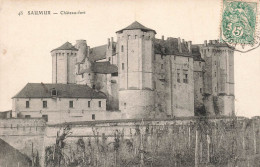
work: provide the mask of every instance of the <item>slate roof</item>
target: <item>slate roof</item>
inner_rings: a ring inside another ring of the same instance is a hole
[[[200,46],[198,45],[192,45],[192,55],[194,59],[194,61],[204,61],[201,56],[200,50]]]
[[[125,30],[132,30],[139,29],[146,32],[149,31],[153,31],[156,35],[156,31],[152,29],[146,27],[139,23],[139,22],[136,21],[134,22],[130,25],[116,32],[117,33],[121,33]]]
[[[73,50],[77,51],[79,50],[75,48],[71,43],[67,42],[65,43],[64,44],[57,48],[52,50],[51,52],[57,50]]]
[[[19,162],[19,166],[23,167],[27,166],[31,166],[32,163],[29,157],[21,152],[10,145],[5,141],[1,139],[0,140],[0,159],[0,166],[17,166],[18,162]]]
[[[118,72],[118,67],[116,65],[110,64],[111,63],[107,61],[105,62],[95,62],[93,65],[93,72],[103,74],[109,74]]]
[[[170,37],[171,38],[167,38],[167,40],[155,39],[154,44],[155,54],[172,55],[177,55],[190,57],[191,55],[188,50],[188,46],[184,44],[181,44],[182,49],[182,53],[179,52],[178,47],[178,40],[179,39]]]
[[[96,61],[101,60],[106,58],[106,54],[107,46],[106,44],[104,45],[103,45],[91,48],[90,51],[89,59],[92,61]]]
[[[106,99],[105,93],[101,92],[97,92],[88,86],[86,85],[66,84],[54,84],[36,83],[28,83],[20,92],[13,97],[14,98],[51,98],[51,90],[56,88],[57,92],[57,97],[66,98],[81,98],[100,99]]]
[[[116,65],[109,63],[111,62],[105,61],[107,62],[95,62],[92,64],[92,68],[90,69],[85,69],[81,70],[79,74],[87,73],[92,72],[102,74],[110,74],[118,72],[118,67]]]

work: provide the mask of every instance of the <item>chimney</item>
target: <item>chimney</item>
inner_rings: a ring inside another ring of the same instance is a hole
[[[212,40],[212,44],[216,44],[216,40]]]
[[[108,45],[107,43],[108,47],[107,45],[108,49],[110,45],[110,38],[108,38]]]
[[[212,44],[212,40],[209,40],[209,44]]]
[[[113,36],[112,38],[111,36],[111,42],[113,45],[114,40]]]
[[[162,35],[162,39],[164,42],[164,35]]]
[[[192,53],[192,41],[188,41],[188,47],[189,53]]]
[[[90,53],[90,46],[87,46],[87,57],[89,57]]]
[[[207,46],[207,40],[204,40],[204,46]]]
[[[181,40],[179,36],[178,39],[178,49],[180,53],[182,53],[181,42]]]
[[[182,38],[182,43],[185,44],[185,40],[183,39]]]

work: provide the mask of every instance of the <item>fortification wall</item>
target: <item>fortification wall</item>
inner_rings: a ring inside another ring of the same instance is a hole
[[[114,166],[112,165],[122,166],[133,163],[137,165],[143,163],[156,166],[174,166],[175,163],[181,166],[194,166],[195,156],[195,147],[197,147],[199,163],[202,165],[206,163],[213,164],[217,164],[221,166],[225,166],[232,163],[230,156],[235,155],[240,158],[237,161],[241,167],[247,164],[254,166],[254,159],[246,158],[257,154],[260,150],[259,130],[260,120],[250,120],[242,118],[226,118],[200,119],[191,117],[189,118],[175,119],[147,120],[122,120],[91,122],[86,122],[58,125],[52,125],[47,128],[45,139],[45,148],[48,148],[46,154],[51,155],[49,151],[52,149],[56,139],[56,134],[62,128],[70,126],[70,133],[64,141],[65,143],[64,151],[71,161],[83,164],[87,163],[94,166]],[[149,161],[149,157],[153,157],[157,161]],[[82,158],[88,162],[81,162]]]
[[[44,137],[46,126],[45,120],[43,119],[0,119],[0,138],[16,149],[18,149],[20,152],[25,154],[32,159],[32,156],[36,156],[37,152],[38,152],[41,164],[45,160],[42,156],[44,151]]]

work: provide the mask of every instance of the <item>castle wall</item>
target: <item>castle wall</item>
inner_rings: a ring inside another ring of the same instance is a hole
[[[203,81],[203,70],[204,62],[200,61],[194,61],[194,109],[195,113],[201,111],[203,107],[203,86],[204,88]]]
[[[169,71],[168,69],[170,68],[168,57],[159,54],[155,54],[153,61],[154,74],[153,79],[154,79],[153,84],[154,89],[155,107],[156,114],[160,114],[157,116],[162,116],[163,113],[164,117],[167,115],[171,115],[171,108],[168,106],[170,105],[169,102],[171,98],[170,96],[171,94],[169,88],[169,83],[167,79],[170,78]]]
[[[65,140],[65,145],[63,152],[70,157],[74,156],[79,157],[84,156],[78,144],[81,139],[86,149],[86,156],[108,165],[114,163],[113,155],[115,154],[114,145],[110,143],[115,141],[116,136],[119,140],[118,159],[133,158],[133,155],[140,155],[139,149],[143,146],[144,151],[150,152],[155,156],[159,156],[157,160],[164,159],[158,164],[162,164],[166,155],[162,153],[169,149],[173,154],[169,155],[168,159],[177,153],[179,149],[184,150],[188,147],[195,149],[196,129],[197,125],[203,126],[206,122],[213,133],[206,134],[200,129],[197,130],[199,140],[203,143],[207,143],[209,137],[215,152],[209,152],[212,156],[220,154],[222,156],[233,153],[231,139],[236,139],[237,146],[235,153],[240,156],[247,155],[254,155],[254,150],[259,151],[260,147],[257,132],[259,129],[259,119],[248,119],[236,117],[236,121],[234,121],[234,117],[210,118],[204,121],[198,121],[198,119],[190,117],[172,119],[159,119],[153,120],[145,119],[104,121],[90,122],[76,122],[69,124],[46,125],[42,119],[0,119],[0,138],[4,140],[17,149],[32,158],[32,142],[34,156],[38,150],[40,158],[41,165],[44,166],[45,154],[45,149],[49,146],[55,145],[56,141],[57,133],[67,125],[70,127],[70,134]],[[184,151],[186,161],[192,161],[194,164],[194,152]],[[201,161],[203,163],[207,161],[207,154],[202,154]],[[202,152],[207,152],[207,146],[202,145]],[[220,152],[214,147],[220,144],[222,145]],[[102,146],[108,148],[103,151],[97,150]],[[154,148],[157,148],[157,152],[153,152]],[[237,128],[245,130],[237,131]],[[176,161],[180,155],[174,158]],[[119,166],[121,161],[117,161]],[[235,122],[235,128],[232,126]],[[244,125],[247,125],[246,129]],[[251,132],[255,132],[255,135]],[[171,161],[167,161],[169,164]],[[190,164],[189,166],[194,166]]]
[[[44,150],[44,136],[46,127],[45,126],[45,121],[42,119],[0,119],[0,138],[16,149],[17,149],[22,153],[26,154],[31,160],[32,158],[32,151],[35,157],[37,153],[38,150],[38,152],[41,164],[43,164],[44,160],[43,154]]]
[[[173,112],[173,116],[194,116],[194,87],[193,66],[193,58],[190,57],[176,56],[176,61],[174,61],[174,56],[170,56],[172,64],[172,68],[171,73],[176,75],[171,76],[172,83],[171,85],[173,86],[172,91],[172,103],[171,101]],[[178,72],[180,77],[179,76],[180,80],[178,83]],[[187,76],[187,81],[186,78],[186,74]]]

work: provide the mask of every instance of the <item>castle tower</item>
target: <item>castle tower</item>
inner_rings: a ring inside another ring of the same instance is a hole
[[[76,70],[76,83],[79,84],[86,84],[91,87],[93,86],[94,81],[94,74],[92,70],[92,63],[89,58],[89,46],[87,46],[86,40],[77,40],[76,43],[75,47],[78,49],[77,59],[75,68]]]
[[[87,40],[76,40],[76,43],[75,48],[78,49],[77,59],[76,63],[78,63],[82,62],[87,55],[88,53],[88,47],[86,41]]]
[[[205,97],[204,103],[207,111],[213,114],[220,115],[225,115],[229,116],[234,115],[235,106],[234,105],[234,51],[225,44],[219,42],[215,40],[210,40],[208,44],[205,40],[202,50],[202,54],[204,58],[205,62],[204,85],[204,89]]]
[[[119,75],[119,109],[125,114],[127,118],[144,118],[148,116],[148,113],[154,110],[154,102],[153,77],[153,72],[152,59],[154,52],[153,45],[153,41],[155,37],[156,32],[155,31],[144,26],[137,22],[135,22],[123,29],[116,32],[117,34],[118,71]]]
[[[51,51],[52,61],[52,83],[65,83],[63,84],[71,83],[75,83],[75,68],[77,52],[78,51],[71,43],[67,42],[66,43],[59,47]]]

